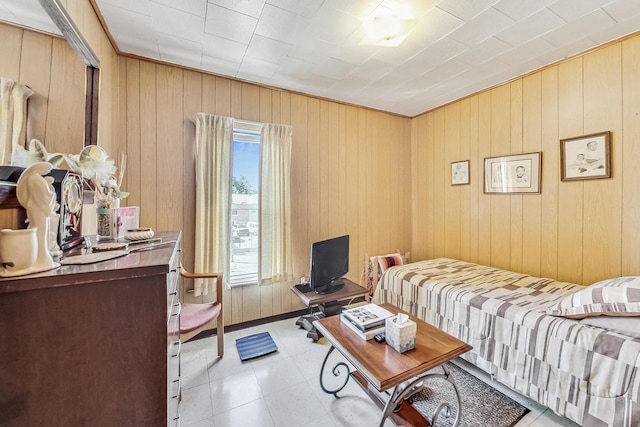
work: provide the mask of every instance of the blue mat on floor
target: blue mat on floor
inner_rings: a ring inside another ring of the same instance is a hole
[[[236,339],[236,344],[238,352],[242,361],[263,356],[277,351],[277,346],[268,332],[264,332]]]

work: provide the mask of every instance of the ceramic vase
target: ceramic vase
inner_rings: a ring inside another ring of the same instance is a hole
[[[32,228],[15,230],[9,229],[4,229],[0,230],[0,276],[8,276],[24,274],[35,264],[37,257],[38,251],[37,228]]]

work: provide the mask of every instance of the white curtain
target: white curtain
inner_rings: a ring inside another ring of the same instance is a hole
[[[260,284],[267,284],[292,280],[291,218],[290,171],[292,135],[292,126],[265,124],[261,132],[260,183]]]
[[[12,157],[15,145],[25,146],[25,136],[27,113],[27,99],[35,93],[26,86],[7,78],[0,78],[0,165],[5,165],[12,164]]]
[[[194,271],[206,273],[222,272],[225,282],[229,282],[230,258],[230,227],[231,176],[233,133],[233,118],[199,113],[194,118],[196,129],[196,191],[195,258]],[[209,279],[194,280],[194,296],[205,295],[215,292],[215,280]]]

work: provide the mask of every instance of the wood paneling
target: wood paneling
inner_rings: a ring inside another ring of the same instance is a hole
[[[122,100],[126,109],[126,142],[130,157],[127,178],[140,192],[134,199],[141,207],[141,225],[158,229],[194,230],[194,124],[188,119],[198,110],[213,114],[229,115],[242,120],[288,124],[293,126],[292,164],[294,277],[309,276],[309,247],[312,242],[344,234],[351,235],[350,269],[348,279],[359,281],[363,255],[409,249],[411,245],[410,223],[411,207],[410,163],[411,119],[235,81],[130,58],[126,60]],[[228,325],[305,308],[289,289],[291,282],[265,286],[244,286],[226,291],[225,321]],[[192,247],[185,247],[194,240],[185,235],[183,262],[188,269],[193,265]]]
[[[461,242],[459,250],[453,242],[447,240],[445,254],[459,254],[462,259],[530,274],[583,284],[589,284],[608,277],[640,274],[640,264],[637,258],[640,246],[634,237],[640,232],[638,187],[640,183],[640,171],[634,165],[640,162],[637,140],[640,135],[640,103],[637,99],[640,63],[640,35],[604,47],[429,112],[412,119],[412,162],[414,183],[412,224],[414,231],[412,251],[419,259],[441,257],[441,230],[446,230],[447,237]],[[542,151],[542,193],[534,195],[488,195],[482,193],[483,161],[485,157]],[[560,139],[600,132],[612,131],[612,179],[560,182]],[[449,185],[449,163],[471,158],[471,185],[465,187],[469,190],[468,205],[460,201]],[[424,179],[420,166],[428,163],[435,176]],[[425,215],[428,206],[434,206],[432,218]],[[469,224],[464,224],[464,215],[468,212]]]

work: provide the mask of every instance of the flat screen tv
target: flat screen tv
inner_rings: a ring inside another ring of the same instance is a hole
[[[326,294],[335,292],[344,287],[344,282],[340,279],[348,272],[349,260],[349,234],[331,239],[316,242],[311,245],[311,260],[310,289],[319,294]]]

